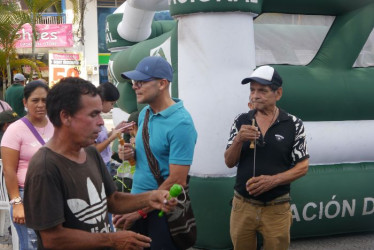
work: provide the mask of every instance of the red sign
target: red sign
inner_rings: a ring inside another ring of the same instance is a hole
[[[72,24],[37,24],[36,26],[39,34],[39,38],[36,42],[36,47],[40,48],[59,47],[72,47],[74,43],[73,38],[72,28]],[[32,48],[32,27],[28,24],[24,24],[18,34],[20,36],[15,45],[16,48]]]
[[[56,83],[63,77],[79,77],[80,73],[81,67],[82,54],[78,52],[77,53],[73,52],[54,52],[50,51],[49,56],[49,74],[50,88]]]

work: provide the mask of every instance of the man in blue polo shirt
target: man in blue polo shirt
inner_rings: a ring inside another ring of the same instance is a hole
[[[302,121],[296,117],[278,108],[275,103],[282,97],[282,79],[272,66],[261,66],[253,72],[249,78],[243,79],[242,84],[250,83],[250,101],[248,105],[254,106],[248,113],[241,114],[236,118],[232,126],[225,154],[225,163],[230,168],[237,166],[237,173],[230,222],[230,234],[235,250],[257,250],[256,232],[261,233],[264,239],[264,249],[282,250],[288,249],[290,242],[290,229],[292,218],[289,201],[290,183],[306,174],[308,169],[309,161],[309,155],[307,151],[304,127]]]
[[[176,183],[186,187],[189,169],[192,162],[197,135],[192,118],[187,110],[185,109],[181,100],[175,98],[171,98],[169,91],[170,83],[172,80],[172,67],[166,60],[161,57],[155,56],[147,57],[140,61],[135,70],[122,73],[122,77],[126,79],[131,79],[138,103],[149,104],[139,113],[139,127],[135,142],[136,147],[136,170],[133,179],[133,183],[131,192],[135,194],[157,189],[164,189],[169,190],[172,185]],[[166,249],[170,250],[177,249],[172,241],[167,223],[166,216],[159,217],[157,212],[149,208],[145,208],[134,213],[125,215],[113,222],[125,221],[125,228],[129,228],[136,220],[136,222],[132,229],[140,233],[150,236],[152,240],[151,249]],[[150,166],[147,154],[153,154],[160,170],[153,174]],[[143,142],[143,127],[145,127],[149,137],[145,142],[149,142],[150,151],[147,150]],[[131,150],[129,157],[133,156]],[[126,158],[123,153],[122,158]],[[121,158],[121,149],[119,153]]]

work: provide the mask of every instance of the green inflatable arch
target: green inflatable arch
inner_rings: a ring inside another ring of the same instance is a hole
[[[374,67],[360,68],[352,67],[374,27],[374,4],[372,0],[281,0],[259,0],[257,5],[248,0],[228,1],[211,1],[170,0],[170,13],[174,16],[184,15],[199,12],[227,12],[280,13],[318,15],[331,15],[336,17],[316,56],[309,64],[304,66],[284,65],[273,65],[281,75],[285,83],[283,97],[279,103],[280,107],[301,118],[304,122],[374,120],[374,97]],[[292,208],[294,220],[291,230],[291,238],[316,236],[352,232],[374,231],[374,199],[373,194],[374,162],[340,163],[331,164],[322,164],[311,166],[307,175],[292,184]],[[117,83],[122,97],[117,106],[129,113],[139,110],[143,107],[136,104],[136,99],[130,84],[122,80],[120,76],[121,72],[132,70],[142,58],[149,55],[152,49],[170,39],[170,48],[172,65],[175,70],[171,95],[178,96],[177,26],[175,21],[155,21],[152,25],[152,34],[147,40],[137,44],[123,40],[118,35],[116,29],[122,17],[121,13],[108,16],[108,27],[114,42],[107,42],[107,47],[120,52],[113,52],[110,60],[116,62],[110,72]],[[190,181],[191,198],[198,226],[198,240],[195,247],[206,249],[232,249],[229,231],[230,201],[233,195],[234,177],[208,178],[192,177]],[[130,47],[123,51],[118,50],[126,47]],[[157,52],[162,55],[162,49]],[[349,140],[345,145],[349,147]]]

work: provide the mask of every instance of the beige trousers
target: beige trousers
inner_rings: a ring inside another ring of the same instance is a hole
[[[257,250],[257,244],[256,231],[262,234],[264,241],[264,250],[284,250],[288,249],[290,242],[290,229],[292,222],[292,216],[289,202],[270,206],[253,205],[234,197],[230,220],[230,233],[233,244],[235,250]]]

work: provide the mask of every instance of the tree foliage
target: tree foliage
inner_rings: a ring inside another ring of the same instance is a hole
[[[51,7],[55,7],[57,13],[61,13],[61,0],[23,0],[26,6],[26,10],[21,10],[18,4],[11,0],[0,0],[0,75],[3,79],[3,83],[5,83],[5,79],[8,79],[8,87],[11,83],[11,71],[12,69],[16,69],[20,70],[21,65],[28,65],[40,76],[40,72],[37,66],[46,66],[36,59],[35,47],[36,42],[39,38],[39,33],[36,25],[41,18],[43,13]],[[19,31],[24,24],[29,23],[32,28],[32,59],[18,59],[15,49],[15,44],[19,36]],[[81,2],[85,3],[85,0],[70,0],[73,6],[74,22],[79,22],[81,16],[77,13],[84,12],[84,10],[79,11]],[[5,93],[6,84],[3,84],[3,89]]]
[[[23,25],[30,22],[30,17],[29,13],[21,10],[18,5],[11,1],[0,1],[0,71],[0,75],[3,80],[3,94],[5,93],[6,85],[6,78],[8,83],[8,87],[11,83],[11,70],[16,70],[22,72],[21,67],[25,65],[29,66],[38,73],[39,77],[41,76],[38,66],[46,66],[39,61],[34,61],[27,59],[19,59],[15,48],[15,44],[19,36],[19,31]]]

